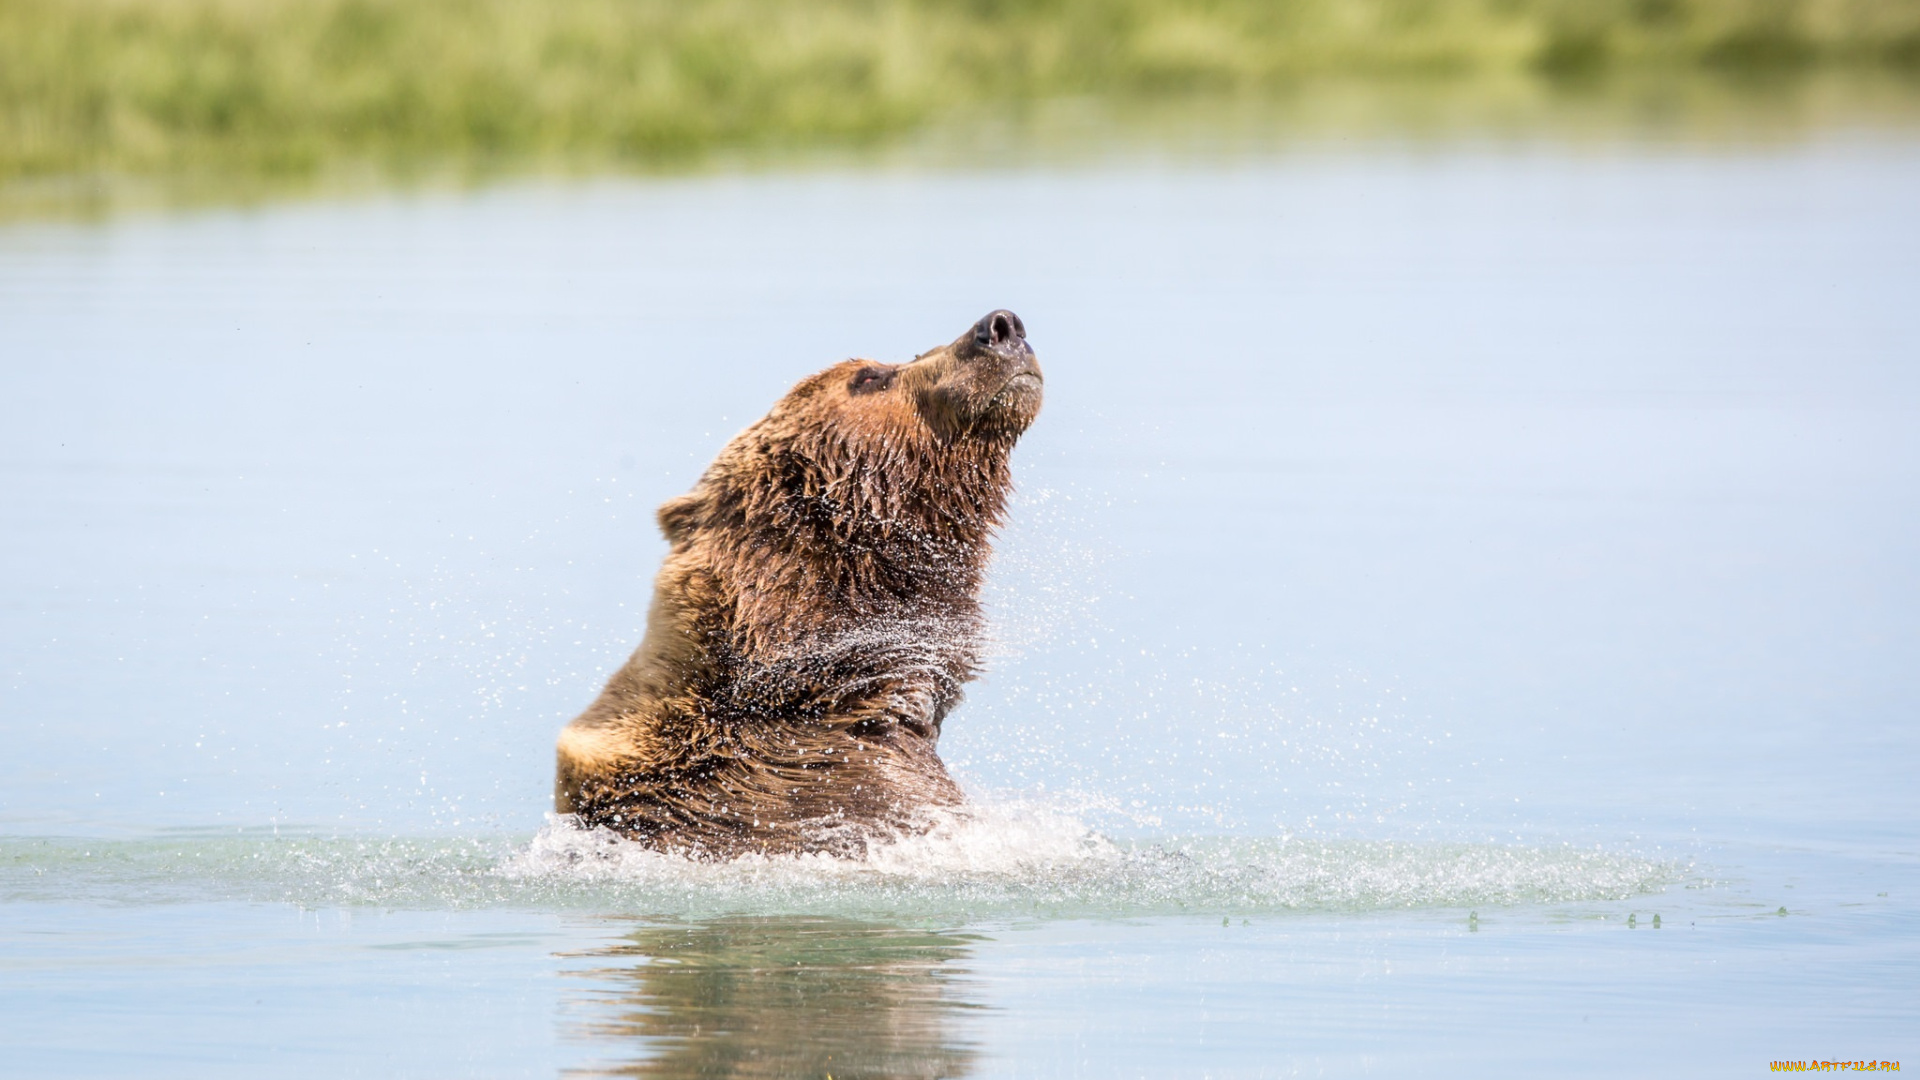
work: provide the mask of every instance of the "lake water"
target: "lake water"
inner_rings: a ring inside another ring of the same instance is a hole
[[[1395,144],[931,170],[896,165],[664,179],[530,182],[459,192],[0,227],[0,1072],[25,1076],[829,1076],[1759,1075],[1775,1060],[1917,1060],[1920,1040],[1920,139],[1830,134],[1773,146]],[[651,513],[799,377],[850,354],[904,359],[1003,305],[1022,315],[1049,374],[1047,408],[1015,456],[1020,494],[991,586],[999,650],[941,745],[980,812],[854,865],[804,859],[689,865],[548,823],[553,737],[637,642],[661,542]]]

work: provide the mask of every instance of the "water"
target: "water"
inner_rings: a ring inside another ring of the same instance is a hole
[[[1775,1059],[1910,1060],[1920,1028],[1920,806],[1914,796],[1920,409],[1920,142],[1886,134],[1771,147],[1392,145],[923,171],[900,166],[557,184],[0,228],[0,905],[0,1071],[22,1075],[442,1075],[1225,1076],[1667,1072],[1750,1076]],[[636,642],[661,545],[650,514],[796,378],[845,355],[904,358],[1002,305],[1021,312],[1049,373],[1047,408],[1015,456],[1021,493],[995,567],[993,668],[948,723],[942,752],[977,798],[974,813],[857,866],[807,858],[690,866],[547,822],[552,737]]]

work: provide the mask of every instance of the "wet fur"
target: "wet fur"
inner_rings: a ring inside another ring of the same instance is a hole
[[[923,827],[930,811],[962,800],[935,751],[941,724],[978,670],[983,626],[978,597],[992,533],[1006,514],[1010,449],[1040,408],[1039,370],[1016,316],[996,311],[958,340],[900,366],[849,360],[802,381],[762,419],[728,443],[691,492],[662,506],[658,520],[672,547],[658,576],[645,639],[596,700],[559,738],[556,808],[657,847],[707,857],[806,851],[858,854],[871,838]]]

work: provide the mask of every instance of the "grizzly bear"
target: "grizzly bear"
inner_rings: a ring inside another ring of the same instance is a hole
[[[978,671],[985,633],[979,595],[993,533],[1003,520],[1011,484],[1009,452],[1040,411],[1043,378],[1019,317],[999,309],[952,342],[897,365],[850,359],[806,379],[724,448],[690,493],[663,504],[657,518],[671,548],[657,577],[644,640],[595,702],[559,736],[555,808],[586,826],[605,827],[658,849],[704,858],[810,852],[858,856],[872,840],[926,828],[932,811],[963,800],[935,750],[942,723]]]

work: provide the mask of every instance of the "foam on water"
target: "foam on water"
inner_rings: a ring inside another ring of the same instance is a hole
[[[751,856],[713,864],[655,852],[603,830],[585,830],[557,817],[533,837],[387,838],[250,834],[166,836],[134,840],[0,839],[0,901],[88,897],[109,902],[290,901],[314,907],[347,904],[407,908],[538,907],[663,916],[706,917],[729,914],[809,914],[961,920],[1046,917],[1116,917],[1192,913],[1238,915],[1604,901],[1660,891],[1690,874],[1679,862],[1626,853],[1558,847],[1348,841],[1239,836],[1118,840],[1098,834],[1071,809],[1030,799],[978,804],[940,820],[929,832],[876,845],[862,861],[818,855]]]

